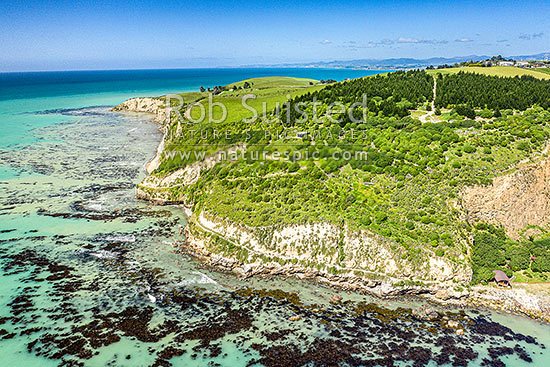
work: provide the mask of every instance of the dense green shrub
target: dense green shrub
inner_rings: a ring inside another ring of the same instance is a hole
[[[476,283],[493,279],[494,275],[493,270],[500,269],[501,266],[505,265],[506,261],[502,251],[504,243],[504,239],[500,236],[484,231],[477,231],[474,236],[474,241],[472,249],[472,267],[473,273],[472,282]]]
[[[465,145],[463,149],[465,151],[463,152],[470,153],[474,153],[476,150],[476,148],[470,145]]]
[[[535,256],[535,258],[532,263],[531,268],[534,272],[550,272],[550,254],[547,254],[543,256],[539,255],[540,256]]]
[[[494,115],[492,111],[486,108],[484,110],[483,109],[479,115],[479,116],[485,119],[489,119],[493,117]]]
[[[531,265],[531,269],[535,272],[550,272],[550,239],[544,239],[546,240],[535,241],[533,244],[533,248],[532,252],[533,252],[534,259]]]
[[[509,260],[509,264],[510,268],[514,271],[524,270],[528,268],[530,263],[530,254],[529,249],[525,246],[517,245],[513,245],[506,250],[505,257]]]
[[[458,114],[466,117],[473,120],[476,116],[475,110],[469,106],[462,104],[461,105],[457,105],[455,109]]]

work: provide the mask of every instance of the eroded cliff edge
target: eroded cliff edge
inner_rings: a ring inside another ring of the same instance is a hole
[[[475,186],[466,188],[462,194],[463,204],[470,221],[483,221],[502,225],[506,230],[508,236],[516,240],[523,236],[527,237],[540,233],[540,227],[547,227],[550,222],[550,159],[543,157],[537,162],[520,164],[513,172],[493,179],[492,184],[487,186]]]

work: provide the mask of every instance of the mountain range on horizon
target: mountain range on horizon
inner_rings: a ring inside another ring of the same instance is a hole
[[[322,61],[303,63],[290,63],[266,65],[264,64],[246,65],[246,67],[264,67],[268,66],[273,67],[331,67],[354,68],[385,69],[405,69],[426,67],[431,65],[435,66],[447,64],[453,64],[468,61],[482,61],[490,58],[493,56],[481,55],[471,55],[467,56],[447,57],[434,57],[425,59],[405,58],[371,59],[336,60],[328,61]],[[550,60],[550,52],[545,52],[536,54],[528,55],[504,56],[505,58],[520,61]]]

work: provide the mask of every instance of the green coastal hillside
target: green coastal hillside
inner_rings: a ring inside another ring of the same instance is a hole
[[[295,87],[305,87],[310,86],[314,84],[318,84],[319,81],[312,79],[303,78],[285,77],[272,77],[265,77],[253,78],[237,82],[228,86],[230,89],[234,89],[236,87],[243,87],[248,84],[250,88],[259,89],[272,88]]]
[[[467,214],[473,209],[463,206],[462,194],[470,187],[490,185],[493,179],[513,171],[520,162],[541,160],[550,134],[550,81],[527,75],[511,78],[447,71],[443,72],[404,71],[324,85],[315,81],[284,78],[260,78],[227,85],[212,101],[223,103],[229,111],[224,121],[209,122],[207,118],[200,122],[170,125],[161,164],[150,181],[160,180],[200,163],[217,152],[232,149],[240,152],[234,158],[203,165],[199,176],[192,180],[176,175],[164,184],[143,184],[139,187],[151,198],[161,197],[170,202],[182,202],[193,207],[193,213],[207,213],[208,217],[253,231],[259,243],[271,248],[270,258],[283,264],[293,261],[283,256],[283,243],[273,238],[275,231],[294,226],[326,224],[349,232],[366,233],[387,247],[395,265],[383,269],[406,268],[410,275],[407,279],[426,280],[430,271],[415,273],[437,259],[456,267],[472,269],[475,283],[493,278],[492,270],[500,269],[529,281],[548,280],[550,269],[550,250],[547,227],[540,226],[533,236],[512,235],[498,223],[472,220]],[[303,244],[295,243],[292,252],[315,251],[311,259],[300,264],[338,274],[352,268],[360,272],[371,260],[359,250],[352,252],[343,234],[336,234],[332,244],[325,242]],[[255,255],[241,242],[215,233],[210,246],[212,251],[235,256],[242,262],[267,261],[264,255]],[[256,94],[249,104],[260,112],[259,118],[241,104],[242,96]],[[199,106],[179,113],[194,121],[198,119]],[[205,235],[204,227],[195,224],[195,233]],[[207,112],[210,104],[206,96],[202,100]],[[221,112],[213,112],[213,118],[221,118]],[[333,262],[315,261],[316,256]],[[192,102],[202,101],[193,93]]]
[[[212,153],[220,149],[246,140],[250,143],[256,143],[266,127],[277,130],[278,126],[268,121],[277,105],[281,105],[289,98],[306,93],[316,91],[324,87],[318,81],[311,79],[284,77],[265,77],[244,80],[227,86],[219,93],[208,98],[208,92],[181,94],[186,105],[178,112],[194,128],[177,131],[178,123],[168,126],[170,139],[167,143],[167,151],[196,151],[208,153]],[[158,171],[166,173],[195,161],[196,157],[192,155],[187,158],[176,155],[172,157],[165,156]],[[255,110],[258,117],[257,123],[252,124],[246,121],[253,118],[255,114],[251,109]],[[227,114],[223,120],[223,112],[219,105],[225,106]],[[243,98],[247,106],[243,106]],[[248,136],[252,132],[254,137]],[[203,134],[194,134],[201,131]]]
[[[503,77],[530,76],[540,79],[550,79],[550,74],[547,68],[539,69],[526,69],[510,66],[497,66],[491,67],[470,66],[466,67],[446,68],[445,69],[429,70],[427,72],[432,75],[443,74],[443,75],[450,74],[455,74],[461,72],[473,73],[482,75]]]

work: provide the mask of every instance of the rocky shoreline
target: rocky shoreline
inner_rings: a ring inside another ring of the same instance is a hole
[[[137,97],[125,101],[121,104],[113,108],[112,111],[121,112],[134,112],[154,114],[155,115],[154,122],[158,124],[163,135],[162,139],[157,148],[154,156],[145,166],[145,170],[148,175],[159,167],[161,155],[164,149],[166,134],[166,129],[164,125],[166,118],[166,112],[163,100],[159,98],[145,97]]]
[[[531,294],[522,289],[511,289],[495,288],[488,286],[478,286],[458,292],[452,288],[435,285],[398,285],[387,280],[370,279],[352,275],[336,275],[292,264],[282,265],[275,262],[267,263],[243,263],[234,259],[210,252],[204,245],[205,241],[192,233],[187,225],[184,230],[187,242],[178,244],[179,250],[183,253],[189,254],[200,260],[203,264],[219,271],[231,273],[243,279],[254,277],[269,278],[276,277],[287,278],[291,277],[303,280],[309,280],[321,283],[342,290],[366,294],[384,299],[396,299],[403,296],[416,296],[430,302],[442,305],[488,309],[525,316],[541,322],[550,323],[550,298]]]
[[[230,272],[242,278],[255,277],[290,277],[311,280],[349,291],[364,293],[388,299],[404,296],[419,296],[426,300],[440,304],[479,308],[489,308],[494,310],[524,315],[539,321],[550,323],[550,297],[529,293],[521,289],[503,289],[486,286],[479,286],[458,291],[450,284],[439,283],[423,284],[404,284],[396,285],[398,279],[387,277],[383,279],[372,279],[352,274],[334,274],[296,264],[288,264],[282,265],[276,262],[259,262],[249,263],[210,251],[205,244],[205,239],[198,236],[191,231],[188,223],[184,230],[187,238],[186,242],[177,244],[179,251],[189,254],[199,259],[207,266],[225,272]],[[163,187],[177,178],[186,177],[197,177],[203,167],[180,170],[162,179],[149,175],[158,167],[165,140],[164,135],[155,156],[146,166],[147,176],[142,184],[136,187],[136,196],[140,199],[147,200],[157,205],[181,204],[181,202],[173,199],[161,191],[155,191],[154,187]],[[126,101],[112,110],[117,111],[143,112],[156,114],[155,121],[165,130],[163,126],[166,113],[161,99],[151,98],[135,98]],[[191,216],[192,212],[188,208],[186,215]]]

